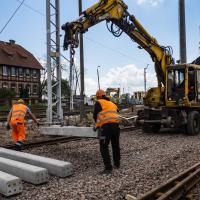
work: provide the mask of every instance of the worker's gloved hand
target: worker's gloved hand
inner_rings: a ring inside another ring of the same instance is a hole
[[[93,127],[93,131],[96,132],[97,130],[97,128],[95,127]]]
[[[10,130],[10,126],[9,123],[7,123],[6,128],[8,130]]]

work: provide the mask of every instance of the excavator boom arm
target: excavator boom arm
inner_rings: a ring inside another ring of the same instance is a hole
[[[65,32],[64,45],[64,49],[68,49],[69,45],[73,48],[78,47],[79,43],[79,34],[84,33],[91,27],[103,21],[106,21],[108,29],[114,36],[118,37],[124,32],[135,42],[140,45],[138,47],[145,49],[150,55],[152,59],[155,64],[155,68],[157,76],[159,88],[166,84],[165,83],[166,66],[173,63],[171,48],[169,47],[160,46],[157,42],[156,39],[151,36],[133,15],[130,15],[127,10],[128,8],[126,4],[121,0],[101,0],[83,12],[81,16],[76,20],[72,22],[64,24],[62,28]]]

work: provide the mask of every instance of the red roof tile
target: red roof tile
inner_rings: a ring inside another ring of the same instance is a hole
[[[12,43],[0,41],[0,65],[6,65],[23,67],[30,68],[38,69],[42,69],[42,66],[34,56],[28,51],[21,46],[17,44],[10,44]]]

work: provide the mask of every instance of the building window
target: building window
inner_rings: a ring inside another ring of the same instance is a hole
[[[3,75],[7,76],[8,74],[8,67],[7,66],[3,66]]]
[[[16,76],[16,68],[15,67],[11,67],[11,76]]]
[[[3,73],[3,66],[0,66],[0,75],[4,74]]]
[[[16,85],[17,84],[13,83],[11,85],[11,90],[15,92],[16,92]]]
[[[7,88],[8,90],[9,86],[8,83],[4,82],[2,85],[2,88]]]
[[[20,98],[22,96],[23,86],[23,84],[18,84],[18,91]]]
[[[33,78],[37,78],[37,71],[35,70],[33,70],[32,74]]]
[[[38,92],[38,86],[37,85],[33,85],[33,94],[37,94]]]
[[[31,87],[28,83],[25,88],[28,95],[29,94],[31,93]]]
[[[30,77],[30,69],[26,69],[26,77]]]
[[[23,84],[19,84],[18,87],[19,91],[20,90],[23,88]]]
[[[21,68],[19,68],[19,77],[23,77],[23,69]]]

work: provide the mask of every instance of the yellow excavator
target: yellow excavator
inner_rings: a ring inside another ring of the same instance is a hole
[[[107,88],[105,92],[106,92],[106,96],[108,96],[112,102],[116,103],[114,104],[119,104],[120,96],[120,88]]]
[[[136,121],[137,125],[141,125],[144,132],[158,132],[162,126],[167,127],[179,127],[184,129],[190,135],[197,135],[200,131],[200,66],[192,64],[174,64],[174,60],[172,56],[172,48],[169,46],[166,47],[159,44],[155,38],[151,36],[139,22],[134,15],[131,15],[128,11],[128,6],[121,0],[101,0],[98,2],[81,13],[83,14],[76,20],[65,24],[61,27],[65,31],[64,48],[66,51],[69,47],[73,49],[79,47],[79,35],[85,33],[91,27],[105,20],[108,29],[115,37],[119,37],[122,33],[126,33],[130,38],[130,39],[138,44],[141,49],[145,49],[150,55],[155,65],[155,69],[157,77],[158,86],[153,88],[149,89],[144,99],[144,109],[139,111]]]

